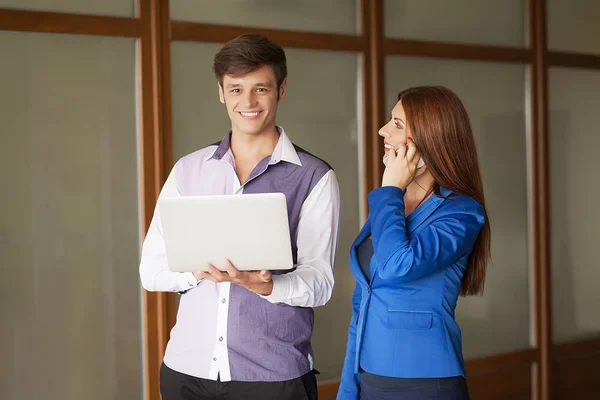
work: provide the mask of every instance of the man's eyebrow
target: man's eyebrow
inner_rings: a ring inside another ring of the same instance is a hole
[[[272,87],[275,86],[271,83],[269,82],[264,83],[262,82],[258,82],[253,86],[259,86]]]
[[[254,84],[253,87],[259,87],[257,86],[266,87],[274,87],[274,84],[269,82],[258,82]],[[241,87],[244,85],[237,83],[230,83],[225,86],[227,88],[236,88]]]

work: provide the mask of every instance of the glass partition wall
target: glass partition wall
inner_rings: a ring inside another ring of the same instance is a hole
[[[493,256],[483,297],[460,298],[456,316],[462,329],[472,399],[549,399],[589,398],[596,386],[600,329],[592,309],[599,299],[595,285],[598,269],[591,251],[599,214],[592,205],[594,174],[594,114],[600,57],[596,37],[600,6],[596,1],[537,0],[428,2],[412,0],[345,0],[292,2],[180,0],[114,0],[91,4],[67,0],[37,1],[0,0],[0,39],[6,54],[0,67],[3,92],[0,111],[6,124],[0,147],[6,191],[2,215],[3,301],[2,353],[9,362],[2,376],[10,400],[28,397],[80,398],[83,390],[92,388],[96,399],[159,398],[158,368],[176,311],[177,296],[141,291],[137,275],[140,245],[165,176],[178,158],[223,137],[229,124],[211,69],[212,58],[224,42],[244,32],[263,33],[283,46],[289,58],[289,94],[280,106],[279,122],[296,143],[329,162],[337,172],[343,201],[340,242],[336,264],[336,287],[330,304],[315,310],[315,367],[320,370],[320,398],[334,398],[344,354],[353,280],[348,270],[348,249],[366,215],[365,193],[379,185],[382,149],[376,134],[394,103],[397,92],[409,86],[439,84],[453,89],[467,106],[476,137],[492,226]]]

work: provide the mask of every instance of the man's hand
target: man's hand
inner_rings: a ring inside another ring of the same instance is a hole
[[[226,272],[221,272],[211,264],[206,264],[207,272],[200,271],[194,272],[194,276],[198,279],[206,279],[215,282],[230,282],[243,287],[255,293],[266,296],[271,294],[273,289],[272,273],[266,270],[258,271],[238,271],[229,260],[226,260],[225,268]]]

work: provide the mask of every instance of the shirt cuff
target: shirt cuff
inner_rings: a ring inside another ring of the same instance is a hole
[[[191,272],[185,272],[187,273],[182,273],[180,277],[180,284],[181,290],[177,292],[181,294],[183,294],[197,286],[201,280],[199,282],[196,278]]]
[[[280,275],[272,275],[273,287],[272,292],[269,296],[258,295],[261,297],[272,303],[282,303],[290,298],[290,292],[292,284],[291,277],[286,274]]]

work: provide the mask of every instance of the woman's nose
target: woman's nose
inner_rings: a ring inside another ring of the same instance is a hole
[[[385,125],[379,129],[378,134],[379,136],[384,137],[384,138],[388,136],[387,133],[387,129],[386,131],[387,124]]]

